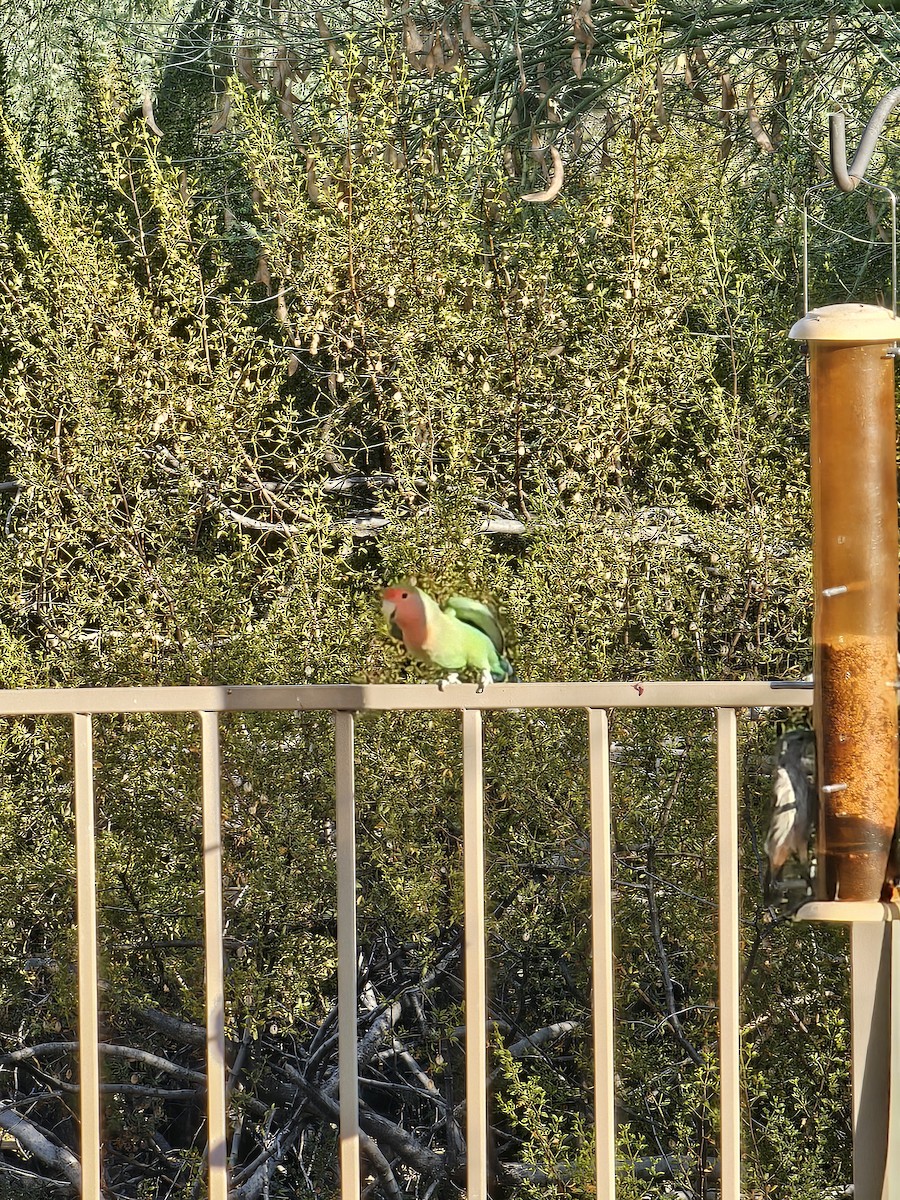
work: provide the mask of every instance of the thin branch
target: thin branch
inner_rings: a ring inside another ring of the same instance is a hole
[[[127,1083],[100,1083],[100,1093],[127,1095],[154,1098],[170,1101],[195,1100],[206,1092],[205,1086],[189,1089],[171,1089],[159,1088]],[[76,1084],[72,1090],[80,1090]]]
[[[430,1179],[443,1175],[446,1164],[443,1156],[428,1149],[398,1125],[374,1112],[367,1104],[360,1103],[360,1125],[368,1133],[382,1143],[387,1143],[406,1164]],[[281,1065],[286,1075],[309,1099],[313,1105],[334,1121],[338,1121],[340,1116],[339,1105],[321,1090],[311,1085],[297,1069],[286,1062]]]
[[[655,852],[655,845],[651,842],[648,848],[647,859],[646,885],[651,934],[656,950],[663,982],[667,1014],[665,1022],[671,1030],[677,1042],[695,1065],[702,1065],[702,1057],[685,1035],[681,1024],[675,999],[673,983],[669,967],[668,958],[662,938],[653,877]]]
[[[15,1178],[17,1186],[28,1189],[27,1196],[32,1194],[30,1189],[34,1189],[34,1195],[39,1200],[45,1196],[48,1189],[55,1189],[70,1195],[74,1189],[74,1185],[68,1181],[50,1179],[45,1175],[39,1175],[12,1166],[4,1162],[0,1162],[0,1178],[9,1176]]]

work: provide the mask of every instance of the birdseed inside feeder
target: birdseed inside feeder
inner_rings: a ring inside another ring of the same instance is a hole
[[[816,731],[819,814],[817,845],[817,893],[822,900],[876,900],[880,898],[898,806],[897,630],[898,597],[898,546],[893,349],[900,337],[900,321],[885,308],[854,303],[815,308],[793,326],[790,337],[809,342],[811,421],[810,443],[813,526],[814,621],[814,722]]]

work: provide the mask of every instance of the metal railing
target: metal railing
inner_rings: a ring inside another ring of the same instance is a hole
[[[783,682],[606,683],[504,684],[478,691],[474,686],[344,685],[0,690],[0,716],[71,715],[73,720],[77,917],[82,1198],[102,1198],[92,717],[98,714],[149,713],[197,713],[202,732],[202,815],[207,1053],[208,1159],[209,1200],[227,1200],[225,1014],[219,742],[219,713],[257,711],[330,711],[334,717],[337,880],[338,1000],[341,1200],[358,1200],[360,1193],[360,1143],[357,1038],[356,849],[354,771],[354,714],[373,711],[460,710],[463,757],[463,824],[467,1162],[468,1200],[488,1200],[488,1087],[483,812],[482,712],[509,709],[587,709],[591,827],[590,840],[593,1050],[596,1195],[615,1197],[614,1056],[609,711],[619,709],[709,709],[715,712],[717,738],[719,991],[721,1109],[720,1186],[722,1200],[739,1200],[741,1193],[737,719],[741,709],[811,705],[811,684]],[[854,1042],[854,1061],[868,1051]]]

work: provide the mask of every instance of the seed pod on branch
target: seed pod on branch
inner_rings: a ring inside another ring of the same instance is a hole
[[[531,138],[531,147],[528,154],[539,163],[542,168],[546,170],[547,161],[547,149],[543,144],[536,130],[532,127]]]
[[[207,131],[209,135],[216,135],[222,133],[227,126],[231,108],[231,98],[228,92],[224,92],[219,98],[218,111]]]
[[[694,98],[704,104],[708,103],[708,97],[698,81],[697,69],[703,65],[699,60],[695,49],[692,56],[684,55],[679,56],[679,64],[683,68],[685,83]],[[690,61],[693,56],[694,62]],[[701,48],[700,53],[704,54]],[[705,55],[702,56],[705,62]]]
[[[443,43],[443,62],[440,70],[447,74],[454,72],[462,59],[461,48],[459,38],[455,32],[445,25],[441,25],[440,36]]]
[[[489,44],[474,31],[471,19],[471,7],[470,0],[463,0],[460,22],[463,38],[468,46],[476,50],[490,63],[491,57],[491,50]]]
[[[878,237],[881,241],[886,243],[891,240],[890,236],[881,222],[878,215],[875,207],[871,200],[866,200],[866,209],[868,221],[875,231]]]
[[[429,36],[430,44],[424,59],[425,70],[428,72],[429,78],[433,78],[436,72],[442,70],[444,63],[444,55],[440,35],[438,31],[434,29]]]
[[[516,59],[518,67],[520,83],[519,92],[524,93],[527,83],[524,67],[522,51],[517,34],[514,41]]]
[[[596,42],[593,32],[593,20],[591,14],[591,0],[581,0],[574,9],[573,24],[573,31],[575,36],[585,47],[589,54]]]
[[[255,55],[252,47],[245,42],[241,42],[238,47],[235,59],[236,70],[239,77],[250,86],[259,91],[264,90],[264,86],[256,76],[255,67]]]
[[[786,54],[778,54],[776,66],[772,73],[772,78],[776,85],[775,97],[777,102],[786,100],[793,89],[795,75],[788,70],[788,59]]]
[[[407,162],[406,157],[402,150],[398,150],[396,147],[389,143],[385,148],[383,156],[384,162],[388,165],[400,169],[405,168]]]
[[[829,16],[828,25],[829,32],[820,49],[820,56],[826,54],[832,50],[836,42],[837,24],[837,19],[833,16]]]
[[[342,65],[342,57],[333,34],[325,21],[321,11],[317,10],[315,14],[316,27],[319,35],[325,43],[328,50],[330,59],[334,65],[338,66]]]
[[[581,78],[591,52],[596,42],[593,31],[593,21],[591,15],[591,0],[579,0],[573,7],[572,20],[572,30],[574,43],[571,54],[571,59],[573,70],[577,78]]]
[[[293,141],[298,149],[302,149],[300,136],[294,118],[294,95],[289,89],[284,96],[278,98],[277,105],[279,110],[288,123]]]
[[[547,188],[541,191],[533,192],[522,196],[522,201],[536,203],[548,203],[555,199],[560,193],[564,182],[564,168],[562,158],[556,147],[551,146],[549,150],[553,166],[553,174]]]
[[[748,123],[754,138],[765,153],[774,153],[774,146],[767,132],[761,122],[754,104],[754,83],[752,79],[748,88],[746,109],[747,113]]]
[[[142,111],[145,122],[152,133],[159,137],[163,137],[163,132],[156,123],[154,116],[153,103],[152,97],[150,92],[146,91],[143,96],[142,101]]]
[[[426,47],[416,23],[408,14],[403,17],[404,39],[404,49],[407,60],[412,68],[417,71],[421,71],[424,66],[424,54]]]
[[[272,295],[272,284],[271,275],[268,262],[268,256],[264,250],[259,255],[256,275],[254,281],[263,284],[266,289],[267,295]]]

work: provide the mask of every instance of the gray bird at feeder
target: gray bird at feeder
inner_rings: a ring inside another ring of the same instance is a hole
[[[765,845],[768,861],[766,892],[772,881],[778,879],[785,865],[792,856],[801,864],[807,883],[811,883],[807,866],[809,855],[809,843],[817,817],[817,798],[814,783],[814,757],[815,735],[812,729],[803,728],[790,731],[780,739],[772,785],[773,806]]]

